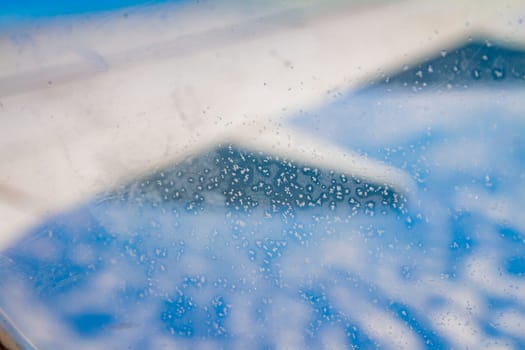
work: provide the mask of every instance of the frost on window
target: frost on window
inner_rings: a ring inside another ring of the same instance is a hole
[[[490,41],[470,41],[458,48],[445,48],[426,60],[391,72],[319,109],[300,114],[293,125],[406,171],[417,185],[417,192],[407,197],[382,184],[370,183],[366,180],[234,146],[221,147],[117,188],[74,210],[46,221],[0,255],[0,304],[40,348],[132,348],[136,349],[185,348],[371,348],[525,348],[525,220],[523,214],[525,191],[525,79],[525,52]]]
[[[369,264],[378,252],[361,252],[352,242],[357,239],[374,240],[384,232],[366,219],[378,217],[398,223],[406,214],[406,198],[383,185],[370,183],[348,175],[295,163],[289,160],[227,146],[156,172],[150,176],[122,187],[39,227],[4,254],[3,265],[18,273],[2,275],[7,287],[1,294],[7,309],[14,314],[20,314],[20,308],[46,307],[39,315],[41,324],[52,323],[56,333],[53,339],[42,339],[45,346],[58,345],[89,337],[94,342],[116,334],[115,344],[135,344],[156,348],[156,342],[192,344],[207,342],[227,347],[256,343],[262,347],[289,344],[295,347],[314,346],[322,329],[336,325],[342,335],[358,333],[351,318],[343,316],[331,302],[331,286],[340,274],[350,283],[358,277],[338,266],[339,262]],[[18,304],[7,301],[19,299]]]
[[[375,283],[364,299],[375,304],[368,311],[378,313],[365,334],[381,337],[385,334],[404,335],[420,344],[405,343],[406,348],[469,348],[525,348],[524,276],[525,236],[525,222],[522,213],[525,203],[525,105],[525,53],[522,48],[492,40],[469,39],[461,46],[441,49],[422,61],[405,65],[396,72],[380,74],[370,83],[329,106],[301,115],[295,124],[305,130],[314,130],[344,146],[407,171],[417,183],[418,192],[410,206],[408,218],[412,225],[400,230],[389,225],[383,237],[396,238],[394,243],[377,247],[382,256],[372,264],[382,272],[371,272],[372,266],[367,266],[365,279]],[[391,317],[397,328],[388,328],[379,316]],[[361,306],[349,306],[348,310],[352,313]],[[382,306],[376,293],[385,298]]]
[[[420,63],[404,65],[399,72],[392,74],[383,74],[377,79],[370,83],[368,88],[364,88],[361,92],[367,92],[372,89],[377,89],[383,92],[397,92],[408,93],[434,91],[441,92],[449,90],[460,90],[472,87],[479,88],[493,88],[514,86],[518,87],[525,82],[525,65],[523,51],[519,48],[502,46],[488,39],[477,39],[469,38],[467,42],[460,47],[442,50]]]

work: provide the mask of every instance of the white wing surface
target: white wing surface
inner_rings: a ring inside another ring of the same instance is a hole
[[[221,144],[229,143],[335,169],[389,185],[405,193],[411,192],[411,180],[406,174],[382,163],[318,141],[315,137],[290,130],[285,119],[321,104],[371,77],[420,59],[428,53],[479,32],[489,32],[512,41],[523,39],[523,29],[508,25],[508,19],[518,15],[518,2],[447,1],[432,3],[417,1],[395,2],[326,2],[321,5],[310,1],[260,4],[231,2],[220,5],[206,2],[194,5],[161,5],[89,16],[62,18],[24,25],[1,26],[0,38],[0,247],[6,246],[21,230],[48,216],[127,180]]]

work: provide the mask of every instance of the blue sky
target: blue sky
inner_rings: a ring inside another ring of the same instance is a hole
[[[17,17],[44,17],[64,15],[85,13],[112,10],[133,6],[169,2],[180,2],[186,0],[2,0],[0,7],[0,16]]]

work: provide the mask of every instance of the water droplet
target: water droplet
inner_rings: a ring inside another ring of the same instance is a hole
[[[499,80],[504,79],[504,73],[503,69],[497,68],[496,68],[492,70],[492,75],[495,80]]]

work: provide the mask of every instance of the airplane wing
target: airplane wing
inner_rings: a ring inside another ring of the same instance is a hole
[[[171,164],[181,163],[214,149],[228,145],[334,170],[387,186],[410,197],[416,190],[412,176],[393,166],[333,144],[307,131],[301,131],[287,123],[289,119],[337,99],[342,94],[372,79],[388,75],[389,71],[420,61],[441,48],[468,41],[471,36],[486,33],[514,45],[525,44],[525,27],[508,24],[519,23],[523,8],[518,0],[501,3],[482,1],[447,1],[432,4],[418,1],[376,1],[372,3],[335,1],[320,3],[312,1],[269,2],[264,4],[228,2],[219,5],[208,2],[193,4],[168,4],[131,8],[95,14],[0,25],[0,184],[0,249],[7,247],[27,229],[49,216],[81,203],[98,194]],[[0,327],[13,336],[18,333],[5,314],[0,314]],[[31,348],[31,344],[20,335],[17,340],[23,348]]]
[[[286,118],[325,101],[380,72],[413,61],[447,43],[459,40],[491,23],[504,22],[511,9],[475,2],[445,2],[439,5],[415,2],[377,2],[371,7],[359,2],[333,2],[320,4],[314,2],[242,6],[232,3],[220,6],[209,3],[194,5],[167,5],[79,18],[59,19],[32,25],[5,26],[0,41],[0,119],[2,134],[0,149],[0,206],[2,214],[2,246],[8,243],[15,233],[48,215],[164,164],[176,162],[220,143],[231,142],[255,149],[311,161],[390,185],[406,193],[411,185],[409,178],[400,171],[373,160],[322,143],[313,136],[291,131],[285,122]]]

